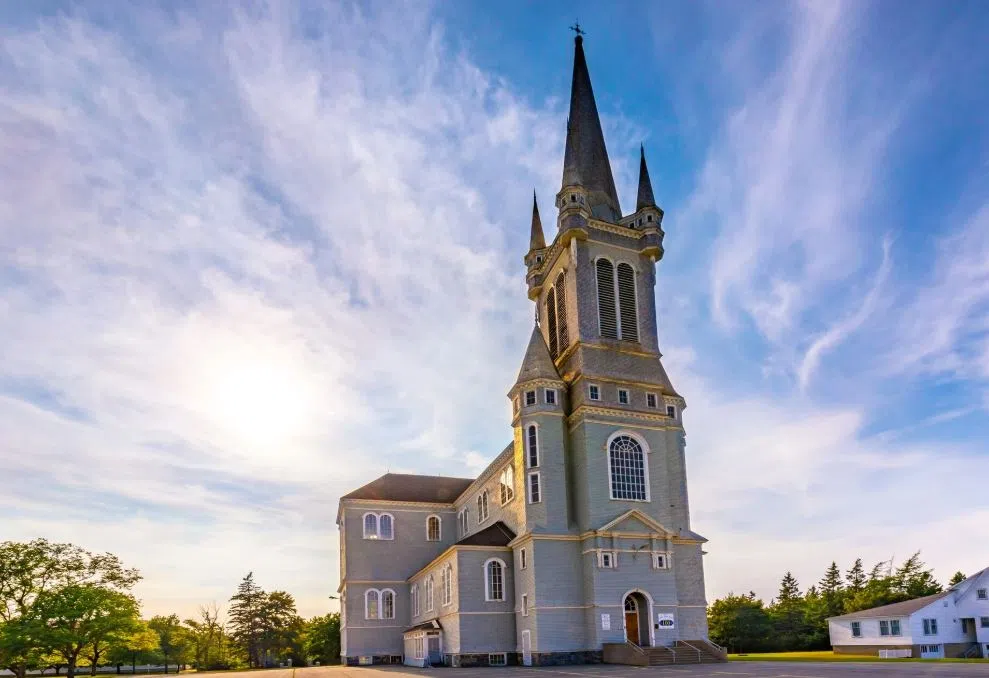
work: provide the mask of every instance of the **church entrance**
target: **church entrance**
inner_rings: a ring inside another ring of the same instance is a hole
[[[623,602],[625,623],[626,639],[630,642],[640,646],[649,646],[649,609],[648,602],[641,593],[634,592],[627,595]]]

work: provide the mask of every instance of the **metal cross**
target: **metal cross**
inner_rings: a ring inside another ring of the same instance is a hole
[[[579,36],[581,36],[587,33],[580,28],[579,21],[575,21],[574,25],[569,28],[573,31]]]

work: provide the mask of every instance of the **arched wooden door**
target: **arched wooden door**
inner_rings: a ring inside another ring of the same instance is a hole
[[[637,645],[640,643],[639,626],[639,615],[638,604],[635,598],[630,594],[625,598],[624,607],[626,637],[628,641]]]

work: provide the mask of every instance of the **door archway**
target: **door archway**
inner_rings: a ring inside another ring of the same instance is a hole
[[[641,592],[635,591],[629,593],[624,597],[623,602],[626,640],[640,646],[649,646],[651,633],[649,625],[650,615],[649,610],[650,606],[647,598]]]

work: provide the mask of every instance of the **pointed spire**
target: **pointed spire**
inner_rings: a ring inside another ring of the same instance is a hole
[[[546,245],[538,209],[535,190],[533,192],[533,202],[532,217],[530,239],[530,252],[539,249],[544,249]]]
[[[515,386],[525,382],[537,379],[543,379],[560,380],[560,376],[555,367],[548,348],[542,334],[537,326],[534,326]]]
[[[579,33],[575,39],[575,52],[562,185],[583,185],[589,192],[589,207],[596,216],[612,219],[620,218],[621,213],[614,181],[582,45],[583,38]],[[611,209],[594,210],[598,206],[606,206]]]
[[[636,211],[643,209],[645,207],[655,207],[656,205],[644,153],[644,147],[640,143],[640,164]]]

